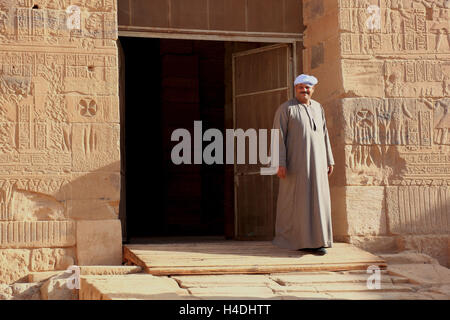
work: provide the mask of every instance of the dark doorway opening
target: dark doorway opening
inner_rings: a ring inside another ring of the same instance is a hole
[[[124,88],[123,128],[125,132],[122,143],[124,144],[123,160],[126,164],[123,169],[126,179],[126,229],[127,239],[168,236],[172,237],[187,236],[224,236],[224,193],[225,165],[174,165],[171,160],[171,150],[179,142],[171,142],[171,133],[178,128],[187,129],[191,134],[193,144],[193,133],[194,121],[202,121],[203,132],[210,128],[217,128],[224,133],[225,115],[225,47],[223,42],[217,41],[166,40],[161,39],[121,37],[120,43],[123,50],[124,76],[121,84]]]

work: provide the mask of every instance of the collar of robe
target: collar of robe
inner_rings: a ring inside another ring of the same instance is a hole
[[[301,103],[297,100],[299,103],[299,105],[303,106],[308,116],[310,121],[310,125],[312,130],[315,131],[317,130],[317,127],[315,123],[314,119],[310,114],[308,110],[308,105]],[[309,106],[311,106],[311,102],[309,100]]]

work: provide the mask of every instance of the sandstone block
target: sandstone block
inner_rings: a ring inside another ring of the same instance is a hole
[[[62,271],[41,271],[39,272],[30,272],[28,275],[28,283],[39,282],[45,281],[53,277],[62,273]]]
[[[342,59],[342,68],[343,84],[345,92],[350,92],[361,97],[383,97],[385,89],[383,85],[384,81],[383,74],[384,66],[384,62],[380,61],[371,61]]]
[[[385,259],[388,265],[397,264],[440,264],[437,260],[425,254],[416,252],[411,250],[392,254],[383,254],[379,256]]]
[[[346,206],[346,202],[345,193],[346,189],[345,187],[331,186],[330,188],[330,192],[332,207],[332,223],[334,240],[337,241],[346,242],[347,239],[343,239],[340,237],[346,237],[348,234],[348,226]]]
[[[121,225],[120,220],[83,220],[81,221],[77,221],[77,245],[76,249],[77,259],[77,263],[82,266],[85,265],[120,265],[122,262],[122,246]]]
[[[99,220],[114,219],[118,218],[118,209],[120,201],[120,173],[111,172],[107,173],[96,173],[74,174],[71,185],[72,193],[67,199],[69,216],[71,219],[82,220],[95,219]]]
[[[70,280],[71,274],[69,273],[61,273],[61,274],[54,276],[46,281],[41,287],[40,289],[42,300],[78,300],[78,289],[74,288],[75,289],[70,289],[67,285]]]
[[[41,284],[37,283],[16,283],[12,285],[12,293],[14,297],[13,299],[16,300],[41,300],[40,295],[40,288]]]
[[[271,284],[276,284],[268,276],[262,275],[254,275],[250,276],[246,275],[199,275],[197,276],[173,276],[172,278],[183,288],[210,287],[219,287],[244,286],[267,286]]]
[[[134,275],[118,275],[114,277],[106,276],[98,276],[86,275],[81,277],[80,300],[99,300],[132,299],[157,300],[176,299],[189,299],[189,295],[188,291],[179,287],[175,280],[165,277],[157,277],[147,274],[138,274]]]
[[[12,288],[10,285],[6,284],[0,283],[0,300],[7,300],[12,298],[13,293]]]
[[[402,236],[397,236],[397,246],[400,251],[411,250],[426,254],[430,256],[439,261],[440,264],[444,266],[448,266],[448,235],[413,235],[411,236],[406,235]]]
[[[349,228],[348,232],[349,235],[381,235],[386,234],[385,198],[384,191],[384,187],[373,187],[369,186],[365,187],[350,186],[346,188],[346,197],[347,219]]]
[[[392,274],[399,275],[407,278],[413,283],[424,285],[437,285],[450,284],[450,270],[447,268],[439,265],[433,264],[425,264],[422,263],[418,264],[400,264],[388,265],[388,272]]]
[[[386,196],[389,232],[393,234],[444,234],[450,231],[448,223],[446,223],[450,217],[450,211],[447,210],[447,204],[444,200],[450,196],[450,188],[445,186],[401,186],[397,187],[387,187],[387,191]]]
[[[229,287],[207,288],[193,288],[189,290],[194,298],[201,299],[227,300],[232,299],[245,299],[249,300],[258,299],[266,299],[275,298],[272,289],[267,287],[260,286],[256,287],[249,286],[245,287]]]
[[[374,253],[383,253],[395,252],[397,249],[397,242],[395,237],[389,236],[350,236],[346,242],[350,243],[364,250]]]
[[[9,284],[23,278],[28,274],[29,270],[28,268],[30,263],[30,251],[26,249],[0,249],[0,283],[4,283]]]
[[[36,247],[62,247],[75,245],[75,223],[72,221],[65,220],[67,221],[0,221],[0,248],[13,248]]]
[[[81,275],[123,275],[141,273],[142,271],[142,267],[138,266],[81,266],[80,269]]]
[[[75,264],[75,248],[59,248],[55,249],[47,248],[41,248],[39,249],[31,249],[31,260],[30,271],[43,271],[62,270],[66,270],[70,266]]]
[[[83,172],[88,172],[92,170],[102,171],[119,171],[120,167],[120,128],[118,124],[88,123],[82,124],[74,123],[72,127],[73,136],[72,141],[72,155],[73,159],[72,163],[74,171]]]

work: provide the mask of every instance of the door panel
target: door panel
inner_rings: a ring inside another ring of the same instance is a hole
[[[292,50],[289,44],[269,46],[238,53],[233,55],[233,93],[234,115],[234,129],[255,129],[258,136],[259,129],[267,129],[268,134],[267,139],[270,149],[270,130],[273,125],[273,118],[278,107],[292,96],[292,85],[293,81],[292,68]],[[262,165],[258,155],[256,164],[249,164],[249,150],[248,139],[246,139],[245,152],[246,158],[245,164],[236,164],[237,150],[235,145],[235,164],[234,168],[235,182],[235,238],[244,240],[257,239],[272,239],[274,234],[278,180],[277,176],[262,176],[259,172]]]

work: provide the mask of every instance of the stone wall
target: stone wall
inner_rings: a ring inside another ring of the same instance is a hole
[[[304,2],[304,14],[306,29],[304,62],[305,72],[317,75],[320,81],[315,98],[324,104],[337,165],[335,173],[331,180],[335,239],[349,241],[372,251],[383,251],[413,249],[433,256],[444,265],[449,264],[450,198],[450,98],[450,0],[309,0]]]
[[[116,0],[0,0],[0,282],[13,282],[23,277],[30,271],[42,271],[67,268],[70,264],[117,264],[121,262],[121,239],[118,212],[120,185],[120,127],[118,95],[117,31]]]

